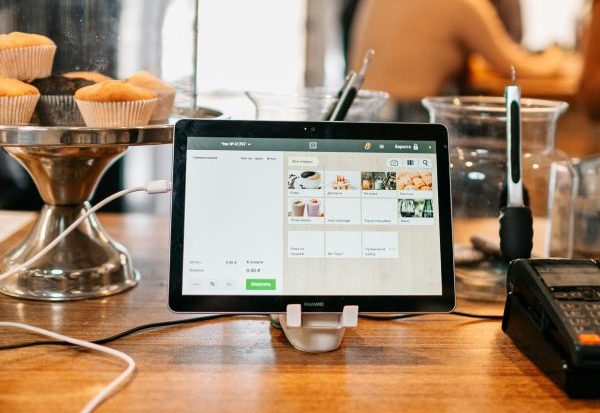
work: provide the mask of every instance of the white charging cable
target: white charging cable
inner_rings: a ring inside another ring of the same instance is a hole
[[[107,197],[88,210],[76,220],[51,242],[30,259],[20,265],[0,274],[0,280],[10,276],[29,267],[52,249],[69,234],[74,230],[87,218],[101,208],[112,201],[130,193],[144,191],[150,194],[157,194],[169,192],[172,187],[170,182],[165,180],[151,181],[146,186],[138,186],[125,189]]]
[[[22,329],[52,338],[57,340],[61,340],[75,345],[105,353],[121,359],[127,363],[127,368],[121,374],[89,401],[81,411],[81,413],[90,413],[100,404],[106,399],[121,385],[131,376],[135,369],[135,362],[132,357],[120,351],[86,341],[74,338],[60,334],[37,327],[25,324],[12,322],[0,322],[0,327],[15,328]]]
[[[128,366],[120,375],[101,391],[91,400],[86,405],[81,411],[83,413],[90,413],[105,400],[121,385],[130,377],[135,369],[135,361],[128,355],[120,351],[86,341],[74,338],[50,331],[41,328],[20,323],[0,321],[0,327],[10,327],[23,329],[86,348],[106,353],[121,359],[127,362]],[[134,187],[122,190],[104,199],[88,210],[76,220],[44,248],[31,258],[22,264],[0,275],[0,280],[16,273],[30,266],[47,253],[92,214],[107,204],[114,200],[130,193],[143,191],[149,194],[157,194],[170,192],[172,188],[171,182],[165,180],[151,181],[147,185]]]

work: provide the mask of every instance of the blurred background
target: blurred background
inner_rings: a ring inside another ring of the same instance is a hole
[[[117,78],[123,78],[138,70],[148,70],[178,88],[176,105],[182,107],[202,106],[215,108],[232,118],[254,119],[256,110],[243,91],[289,91],[309,86],[322,86],[335,90],[341,86],[348,68],[357,70],[366,48],[374,48],[376,53],[364,88],[383,90],[391,94],[380,119],[391,121],[427,121],[428,117],[420,102],[423,97],[433,95],[475,94],[501,96],[509,77],[511,64],[515,65],[524,96],[563,100],[570,104],[570,109],[558,124],[557,147],[572,157],[583,157],[600,152],[599,128],[600,96],[600,24],[598,1],[587,0],[253,0],[0,0],[0,32],[22,31],[45,34],[58,44],[54,74],[75,70],[96,70]],[[113,166],[98,189],[98,199],[120,188],[170,176],[171,149],[166,146],[153,148],[130,148],[123,159]],[[27,175],[10,157],[0,158],[0,208],[37,209],[42,205]],[[113,210],[127,210],[169,214],[168,200],[139,196],[113,206]]]

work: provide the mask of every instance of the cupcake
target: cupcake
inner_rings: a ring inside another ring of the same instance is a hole
[[[74,71],[72,72],[64,73],[63,76],[69,78],[79,78],[88,80],[97,83],[109,80],[114,80],[108,76],[98,72],[92,71]]]
[[[46,37],[41,35],[16,32],[0,35],[0,77],[13,78],[30,81],[37,78],[48,77],[51,73],[56,46],[53,41]]]
[[[28,124],[31,118],[39,97],[39,91],[35,87],[16,79],[4,78],[0,78],[0,125],[7,125]]]
[[[173,109],[175,96],[175,88],[165,83],[150,73],[145,71],[141,71],[135,73],[125,80],[128,83],[153,91],[157,96],[157,103],[150,120],[155,122],[158,121],[165,121],[171,114]]]
[[[111,80],[84,87],[75,92],[75,100],[80,110],[86,125],[92,127],[127,127],[140,126],[148,124],[156,103],[156,94],[149,90],[141,88],[123,81]]]
[[[69,78],[62,76],[53,76],[35,80],[31,83],[40,91],[41,95],[36,107],[35,113],[37,117],[37,121],[42,125],[51,126],[80,126],[85,125],[84,121],[73,97],[76,91],[83,87],[95,84],[95,82],[80,78]]]

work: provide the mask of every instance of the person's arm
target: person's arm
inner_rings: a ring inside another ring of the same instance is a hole
[[[522,40],[523,33],[522,26],[522,18],[520,0],[490,0],[508,34],[512,40],[518,43]]]
[[[459,40],[463,42],[468,51],[477,53],[483,56],[493,69],[503,75],[510,76],[510,67],[514,64],[517,76],[530,77],[545,77],[557,74],[560,70],[565,54],[559,50],[554,48],[538,55],[529,53],[522,48],[509,37],[493,7],[488,0],[462,0],[460,1],[452,2],[454,10],[453,15],[454,22]]]
[[[589,30],[589,35],[586,53],[586,60],[582,80],[581,89],[584,102],[591,117],[595,119],[600,119],[600,42],[596,39],[600,38],[600,0],[595,0],[593,4],[591,26]]]

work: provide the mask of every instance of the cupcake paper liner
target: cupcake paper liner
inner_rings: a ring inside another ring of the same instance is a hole
[[[47,126],[84,126],[85,123],[83,118],[73,96],[71,95],[42,95],[39,100],[35,109],[35,114],[40,125]]]
[[[51,73],[56,46],[54,45],[37,46],[21,47],[10,49],[0,50],[0,77],[14,78],[22,80],[30,81],[34,79],[48,77]]]
[[[29,123],[40,95],[27,95],[25,96],[8,96],[0,97],[0,125],[20,125]]]
[[[174,104],[175,96],[175,91],[157,91],[157,103],[151,116],[151,121],[156,122],[154,121],[166,120],[172,113]]]
[[[87,127],[130,127],[147,125],[154,109],[157,99],[152,99],[122,102],[105,102],[87,101],[76,99],[75,100]]]

